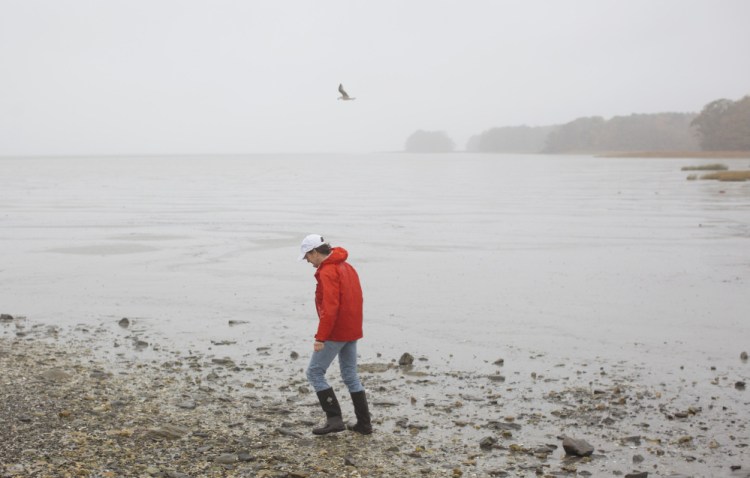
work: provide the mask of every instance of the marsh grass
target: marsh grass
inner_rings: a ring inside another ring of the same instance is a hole
[[[682,171],[725,171],[729,168],[723,164],[715,163],[711,164],[692,166],[686,166],[681,168]]]
[[[702,175],[699,179],[708,180],[731,181],[737,181],[737,182],[750,180],[750,170],[745,171],[724,171],[706,174]]]

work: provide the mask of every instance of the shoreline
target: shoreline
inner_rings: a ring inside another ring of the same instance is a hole
[[[649,476],[749,476],[747,398],[721,364],[710,383],[685,382],[690,373],[663,376],[661,386],[646,385],[650,371],[631,363],[594,360],[589,364],[551,363],[541,354],[529,357],[538,370],[529,376],[514,372],[515,364],[499,359],[492,374],[457,371],[428,357],[418,357],[411,366],[399,366],[395,357],[360,364],[360,374],[368,392],[375,431],[370,437],[348,432],[313,438],[309,429],[323,419],[316,399],[304,378],[304,361],[282,349],[255,345],[240,360],[215,354],[173,350],[140,341],[135,333],[123,341],[117,323],[96,329],[62,328],[18,317],[0,322],[0,366],[3,376],[0,453],[0,476],[144,476],[167,477],[206,476],[320,477],[329,476],[608,476],[649,471]],[[586,458],[566,455],[561,443],[564,435],[588,441],[596,451]],[[118,354],[118,361],[107,360],[96,347],[111,345],[114,337],[115,347],[130,350],[135,355]],[[346,420],[354,418],[348,397],[338,380],[333,381]]]
[[[750,159],[750,151],[645,151],[641,152],[623,152],[601,153],[594,153],[595,157],[608,158],[658,158],[667,159],[671,158],[678,159]]]

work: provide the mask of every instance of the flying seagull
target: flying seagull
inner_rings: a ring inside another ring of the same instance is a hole
[[[339,84],[338,90],[339,92],[342,96],[337,99],[342,100],[348,101],[352,100],[354,100],[357,98],[351,97],[350,97],[344,89],[342,84]]]

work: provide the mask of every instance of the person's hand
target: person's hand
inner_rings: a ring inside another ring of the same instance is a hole
[[[324,349],[325,345],[324,342],[318,341],[316,340],[314,343],[314,351],[317,352],[318,352]]]

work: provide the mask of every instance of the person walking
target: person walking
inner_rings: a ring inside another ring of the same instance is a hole
[[[315,303],[319,320],[317,331],[314,337],[313,353],[305,375],[316,392],[321,406],[326,415],[325,424],[312,430],[313,434],[322,435],[345,430],[341,409],[333,389],[327,382],[325,376],[328,368],[337,356],[341,374],[351,396],[357,422],[348,429],[365,435],[373,433],[365,390],[360,381],[357,371],[357,341],[362,338],[363,302],[362,290],[357,272],[347,261],[348,253],[343,247],[331,247],[321,235],[311,234],[302,239],[299,261],[305,260],[316,269],[315,276],[317,283],[315,294]]]

